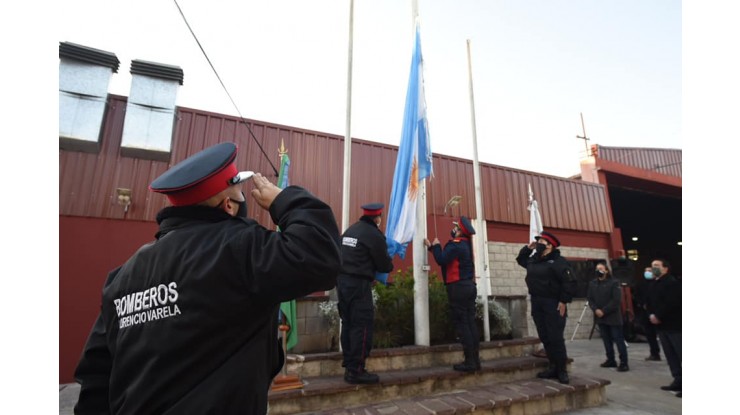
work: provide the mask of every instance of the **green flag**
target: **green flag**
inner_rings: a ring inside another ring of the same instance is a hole
[[[293,348],[298,342],[296,304],[295,299],[290,301],[281,303],[280,308],[281,315],[285,316],[286,323],[290,328],[287,334],[287,349]],[[280,157],[280,166],[277,185],[282,189],[288,186],[288,172],[290,164],[290,160],[286,152],[281,152]]]

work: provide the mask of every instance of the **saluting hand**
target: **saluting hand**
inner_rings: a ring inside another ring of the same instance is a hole
[[[262,209],[268,210],[273,201],[282,190],[259,173],[254,173],[256,174],[251,178],[255,188],[251,192],[252,196]]]

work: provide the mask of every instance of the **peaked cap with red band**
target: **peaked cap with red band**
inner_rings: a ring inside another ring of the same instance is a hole
[[[465,216],[461,216],[459,222],[452,222],[459,227],[464,235],[469,237],[470,236],[474,235],[476,232],[469,219]]]
[[[374,216],[378,216],[382,214],[382,210],[384,206],[382,203],[371,203],[360,206],[363,210],[363,215],[372,217]]]
[[[251,172],[239,172],[234,162],[237,150],[236,143],[222,143],[210,147],[180,162],[161,175],[150,184],[149,189],[155,192],[165,194],[173,206],[184,206],[197,204],[217,194],[230,186],[241,182],[252,176]]]
[[[546,240],[547,241],[556,248],[560,246],[560,242],[557,237],[556,238],[553,234],[544,231],[540,233],[540,235],[535,237],[535,240],[539,240],[541,238]]]

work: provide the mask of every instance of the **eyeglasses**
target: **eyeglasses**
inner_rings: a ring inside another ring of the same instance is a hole
[[[241,192],[243,200],[239,201],[234,199],[230,197],[226,197],[218,206],[220,206],[226,202],[226,200],[230,200],[237,204],[239,204],[245,202],[246,202],[246,197],[243,192]]]

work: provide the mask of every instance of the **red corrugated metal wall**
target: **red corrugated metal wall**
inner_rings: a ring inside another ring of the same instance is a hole
[[[149,183],[171,166],[204,148],[223,141],[235,141],[239,146],[237,163],[241,169],[253,170],[275,178],[272,165],[278,168],[278,147],[283,140],[291,159],[290,182],[307,188],[330,204],[340,221],[342,205],[344,137],[249,120],[256,142],[246,127],[238,118],[184,108],[178,109],[170,163],[120,156],[120,144],[125,106],[125,97],[111,96],[99,154],[60,150],[60,214],[64,215],[150,221],[165,204],[165,198],[148,190]],[[546,227],[609,233],[611,229],[604,187],[599,185],[481,163],[481,183],[485,220],[528,225],[527,186],[531,182]],[[353,139],[350,208],[351,223],[360,216],[359,206],[370,201],[380,201],[388,206],[398,147]],[[472,161],[440,155],[434,156],[435,177],[428,186],[427,209],[429,214],[442,214],[446,203],[452,195],[463,196],[460,205],[452,210],[456,213],[475,217],[475,204]],[[115,190],[120,187],[132,189],[132,204],[125,216],[122,208],[116,204]],[[268,216],[250,198],[249,209],[262,224],[270,225]],[[263,149],[270,161],[262,153]]]
[[[60,216],[59,229],[59,383],[73,382],[73,374],[89,332],[100,309],[102,287],[109,272],[126,260],[143,244],[154,239],[154,234],[157,228],[155,222],[130,221],[64,216]]]

